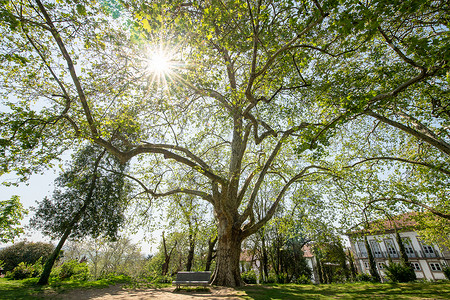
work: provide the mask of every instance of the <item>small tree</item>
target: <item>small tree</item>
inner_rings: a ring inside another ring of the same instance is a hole
[[[53,237],[59,236],[60,240],[51,256],[47,261],[38,284],[47,284],[54,263],[63,245],[68,238],[78,238],[86,236],[97,237],[101,235],[116,238],[120,224],[123,222],[126,205],[126,190],[124,176],[125,165],[120,164],[118,160],[106,155],[106,150],[101,151],[97,146],[87,146],[74,155],[74,159],[70,168],[56,179],[56,188],[52,199],[45,198],[39,205],[33,218],[30,223],[34,227],[41,230],[46,234]]]
[[[23,232],[23,228],[19,227],[20,223],[24,216],[28,214],[28,210],[24,209],[22,204],[20,203],[20,199],[18,195],[14,195],[8,200],[0,201],[0,242],[5,243],[13,241],[15,237],[19,236]]]

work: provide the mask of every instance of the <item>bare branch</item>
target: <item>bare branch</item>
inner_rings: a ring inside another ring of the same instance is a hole
[[[387,124],[397,128],[425,142],[435,147],[444,153],[450,156],[450,145],[444,141],[440,140],[437,136],[430,132],[427,128],[412,117],[402,113],[402,117],[403,116],[416,125],[417,130],[390,119],[379,114],[369,109],[367,109],[364,113],[377,119]]]

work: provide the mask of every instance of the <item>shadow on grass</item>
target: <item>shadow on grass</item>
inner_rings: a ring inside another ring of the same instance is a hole
[[[443,282],[441,283],[420,283],[398,284],[381,284],[361,283],[318,285],[258,285],[248,286],[238,289],[246,293],[243,299],[253,300],[298,299],[394,299],[450,299],[450,282]]]
[[[41,286],[37,284],[39,278],[33,278],[21,280],[11,280],[3,278],[0,278],[0,300],[7,299],[46,299],[58,297],[59,294],[62,294],[68,291],[75,290],[102,289],[118,284],[129,283],[131,279],[123,277],[117,276],[116,277],[103,279],[94,281],[74,281],[70,280],[62,281],[57,281],[53,279],[50,280],[49,285]]]

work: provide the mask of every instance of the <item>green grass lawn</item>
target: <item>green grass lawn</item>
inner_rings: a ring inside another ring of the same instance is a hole
[[[383,284],[359,283],[320,285],[298,285],[294,284],[278,285],[250,285],[238,289],[240,296],[244,299],[249,300],[278,299],[282,300],[289,299],[396,299],[450,299],[450,281],[445,282],[429,283],[430,282],[402,284]],[[49,286],[42,287],[36,285],[38,279],[10,280],[0,277],[0,299],[45,299],[52,295],[60,294],[73,289],[103,288],[120,283],[126,283],[127,287],[151,287],[150,285],[146,286],[142,286],[142,283],[134,283],[128,278],[118,276],[112,278],[93,281],[87,281],[83,282],[77,281],[51,281]],[[169,283],[163,286],[170,286]]]
[[[252,299],[256,300],[297,299],[450,299],[450,281],[433,283],[428,282],[418,283],[386,284],[358,283],[319,285],[297,285],[293,284],[281,285],[253,285],[244,287],[239,289],[243,298],[248,300]]]

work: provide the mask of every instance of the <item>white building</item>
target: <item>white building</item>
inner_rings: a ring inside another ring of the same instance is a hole
[[[396,221],[383,221],[381,229],[366,233],[370,247],[376,263],[377,269],[381,277],[386,277],[383,268],[383,264],[388,264],[389,255],[395,263],[400,261],[399,246],[397,242],[394,227],[394,222],[404,245],[409,261],[414,269],[418,279],[424,278],[430,280],[446,279],[442,269],[450,263],[450,251],[442,247],[428,244],[420,239],[419,235],[414,230],[415,222],[409,218],[409,214],[401,215]],[[351,249],[354,255],[356,266],[359,272],[369,274],[369,267],[367,251],[362,232],[355,232],[349,234]]]

